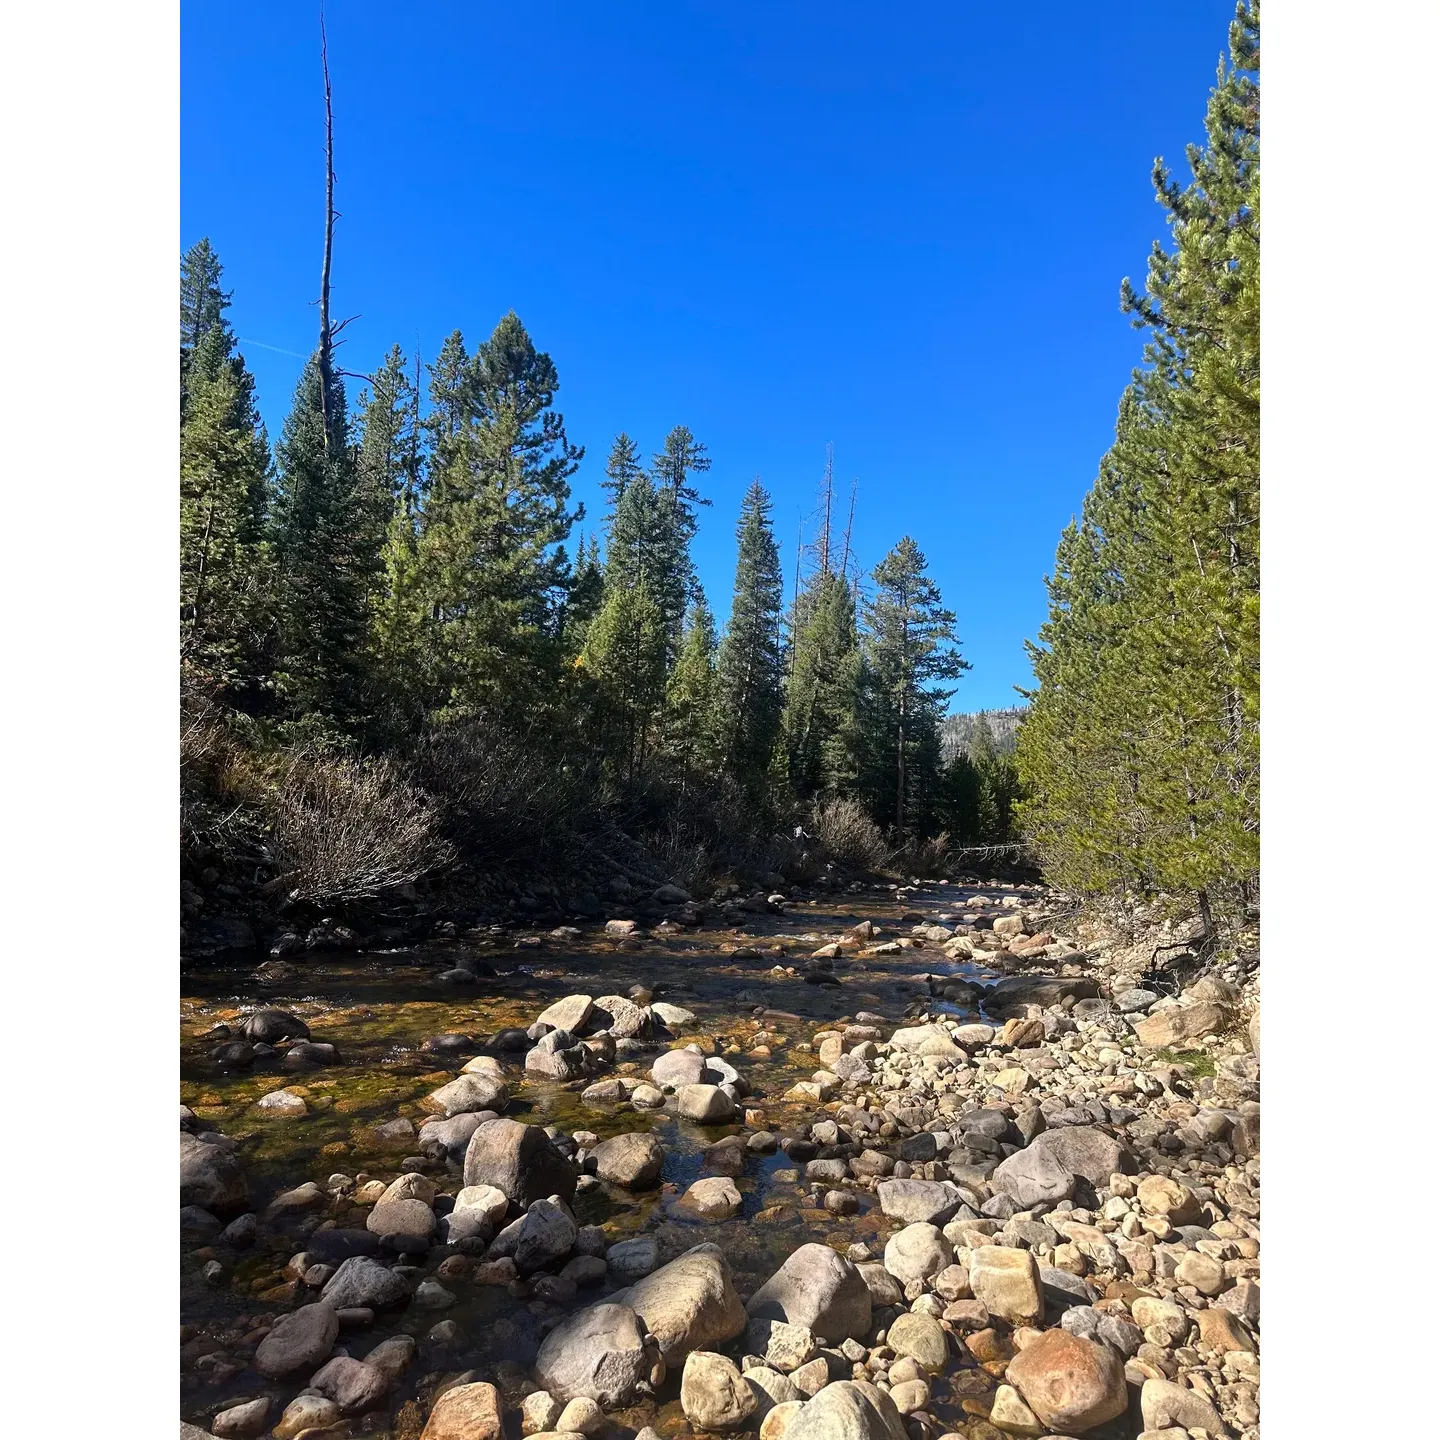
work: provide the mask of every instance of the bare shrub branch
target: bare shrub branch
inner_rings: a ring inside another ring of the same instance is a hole
[[[369,898],[447,867],[454,859],[452,847],[439,835],[433,803],[424,791],[406,781],[390,762],[324,758],[303,754],[291,758],[274,797],[274,847],[284,871],[278,883],[300,899],[322,904]]]

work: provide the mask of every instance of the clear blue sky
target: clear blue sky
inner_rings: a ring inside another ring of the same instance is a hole
[[[1059,535],[1092,481],[1141,340],[1117,310],[1121,276],[1139,276],[1163,221],[1148,179],[1157,154],[1184,170],[1184,144],[1198,139],[1233,0],[975,5],[637,3],[391,4],[331,0],[327,14],[336,121],[336,314],[360,313],[340,354],[347,369],[370,371],[393,342],[430,357],[457,326],[472,345],[512,306],[557,365],[570,439],[587,446],[576,493],[599,516],[597,481],[612,437],[624,428],[650,453],[674,423],[687,423],[712,453],[696,561],[712,605],[728,612],[739,496],[756,473],[772,491],[788,586],[798,517],[813,510],[829,441],[841,489],[857,476],[856,546],[867,570],[907,531],[925,550],[971,664],[952,709],[1008,705],[1030,676],[1022,645],[1045,618],[1044,583]],[[323,209],[323,115],[316,7],[293,0],[186,0],[182,8],[182,248],[209,234],[235,293],[232,316],[275,437],[314,334]]]

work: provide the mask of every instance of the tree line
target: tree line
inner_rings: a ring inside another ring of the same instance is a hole
[[[757,477],[745,493],[736,525],[736,570],[723,627],[702,591],[692,560],[712,457],[687,426],[675,425],[649,455],[625,432],[614,438],[604,468],[605,513],[587,530],[570,484],[584,455],[557,408],[558,370],[512,311],[473,347],[457,329],[427,364],[395,347],[367,378],[352,412],[342,376],[318,348],[304,368],[279,440],[272,445],[258,414],[254,385],[230,323],[220,260],[204,239],[180,263],[181,652],[183,683],[253,749],[385,757],[433,779],[453,737],[485,732],[496,767],[525,751],[651,816],[704,813],[734,828],[804,830],[828,805],[858,807],[895,847],[927,841],[976,842],[1011,838],[1013,793],[1001,802],[971,755],[945,756],[939,725],[963,670],[954,625],[917,543],[905,536],[862,578],[846,544],[832,543],[828,470],[823,524],[787,602],[770,496]]]
[[[1080,515],[1063,533],[1049,587],[1049,618],[1031,652],[1037,682],[1018,740],[1022,822],[1051,877],[1086,896],[1191,896],[1209,927],[1255,901],[1259,845],[1259,4],[1241,0],[1206,114],[1206,144],[1189,148],[1190,183],[1182,185],[1157,161],[1154,190],[1169,220],[1172,245],[1155,244],[1143,290],[1124,282],[1122,306],[1148,338],[1141,366],[1121,399],[1115,439]]]

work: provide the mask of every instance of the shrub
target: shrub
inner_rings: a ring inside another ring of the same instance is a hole
[[[273,847],[283,871],[280,883],[297,898],[319,904],[367,899],[446,867],[453,859],[453,849],[439,833],[433,802],[425,792],[407,781],[391,763],[299,754],[290,758],[273,798]]]
[[[882,831],[858,802],[848,799],[838,799],[817,806],[813,815],[814,834],[833,861],[849,869],[874,871],[887,859],[888,849]]]

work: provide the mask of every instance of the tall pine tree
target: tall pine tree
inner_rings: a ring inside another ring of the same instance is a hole
[[[180,554],[181,656],[188,673],[236,704],[255,706],[268,679],[273,623],[273,567],[265,531],[270,462],[268,441],[255,406],[253,380],[239,355],[225,313],[231,296],[220,289],[221,265],[207,239],[185,254],[181,268],[182,417],[180,435]]]
[[[782,580],[778,549],[771,526],[772,501],[757,477],[746,491],[737,530],[738,553],[731,612],[717,660],[723,768],[753,793],[765,787],[780,731],[783,700],[781,633]]]
[[[872,572],[876,592],[866,607],[865,659],[870,760],[868,786],[877,817],[893,824],[897,833],[927,833],[938,797],[938,772],[940,767],[939,722],[953,689],[942,688],[937,682],[957,678],[968,666],[955,649],[954,614],[943,607],[938,588],[927,573],[927,561],[914,540],[906,535]]]
[[[532,715],[552,702],[561,654],[559,624],[571,572],[561,545],[584,510],[570,508],[570,480],[584,451],[568,442],[562,416],[552,408],[559,380],[551,357],[537,350],[517,315],[510,311],[466,364],[459,334],[451,337],[432,371],[432,431],[436,438],[417,560],[430,612],[428,643],[436,679],[435,708],[459,715],[483,711]]]
[[[1089,894],[1193,894],[1208,925],[1217,896],[1231,910],[1246,903],[1258,868],[1259,273],[1259,5],[1241,2],[1230,30],[1230,65],[1222,68],[1206,112],[1206,145],[1188,149],[1192,180],[1184,188],[1157,165],[1155,191],[1169,215],[1172,246],[1155,245],[1143,293],[1126,281],[1121,304],[1151,338],[1121,406],[1115,441],[1077,524],[1063,535],[1051,587],[1050,617],[1031,653],[1039,685],[1020,735],[1018,764],[1029,798],[1022,807],[1022,824],[1059,883]]]

